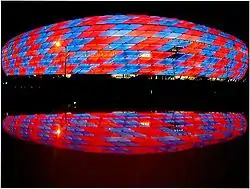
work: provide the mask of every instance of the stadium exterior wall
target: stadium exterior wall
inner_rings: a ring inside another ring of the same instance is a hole
[[[248,68],[248,50],[245,44],[240,40],[233,36],[212,28],[202,25],[177,19],[143,15],[107,15],[105,16],[95,16],[61,22],[35,29],[15,37],[6,43],[2,50],[2,66],[6,75],[48,75],[60,74],[64,75],[71,74],[124,74],[147,75],[182,76],[227,79],[232,79],[239,80],[243,78]]]

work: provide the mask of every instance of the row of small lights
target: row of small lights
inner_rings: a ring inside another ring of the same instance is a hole
[[[135,111],[113,111],[112,113],[118,114],[121,113],[138,113]],[[194,111],[168,111],[168,113],[191,113]],[[225,112],[213,112],[209,111],[211,112],[206,112],[206,114],[212,114],[210,113],[215,114],[220,114]],[[147,126],[149,122],[141,122],[141,124]],[[232,112],[228,112],[227,113],[233,114],[237,114],[239,113]],[[159,111],[156,110],[154,111],[150,111],[152,114],[152,112],[157,113]],[[68,112],[65,114],[72,114],[72,112]],[[76,101],[74,101],[73,104],[76,105]],[[7,111],[6,114],[7,115],[9,115]],[[161,113],[165,113],[164,112],[160,112],[159,113]],[[153,119],[155,118],[151,118],[149,119]]]
[[[6,85],[8,84],[8,82],[4,82],[1,84]],[[26,86],[22,86],[21,84],[20,88],[26,88]],[[33,86],[30,86],[30,88],[33,88]],[[41,87],[39,86],[35,86],[39,88]],[[16,86],[13,87],[16,88]],[[28,87],[27,86],[27,88],[28,88]],[[34,86],[34,88],[35,88],[35,87]]]
[[[62,75],[54,76],[51,78],[55,78],[58,77],[56,78],[65,77],[69,78],[73,75],[71,74],[65,74],[67,75]],[[33,75],[35,77],[38,75]],[[31,78],[31,76],[27,76],[30,78]]]
[[[25,90],[26,86],[20,86],[20,88],[24,88]],[[36,87],[30,86],[30,88],[34,88]],[[40,88],[40,86],[35,86],[38,88]],[[16,86],[13,87],[16,88]],[[27,86],[27,88],[28,88],[28,87]]]
[[[158,79],[158,77],[162,79],[169,80],[173,80],[177,79],[184,80],[188,79],[191,80],[195,80],[196,78],[197,77],[185,76],[172,76],[174,77],[168,76],[157,76],[156,74],[155,79]],[[134,74],[114,74],[110,76],[117,79],[125,78],[127,79],[138,76]],[[208,80],[217,81],[224,81],[227,79],[215,78],[208,78]],[[233,79],[229,79],[226,81],[231,81],[236,82],[239,80]],[[149,79],[153,79],[151,76]]]
[[[134,76],[129,76],[131,77],[127,76],[111,76],[117,79],[122,79],[123,78],[128,79],[132,77],[136,77]],[[218,81],[226,81],[224,79],[212,78],[211,78],[207,80]],[[233,79],[229,79],[228,82],[233,81],[233,82],[237,82],[237,80]],[[8,84],[8,82],[4,82],[1,84],[6,85]],[[168,80],[174,80],[177,78],[171,78]],[[178,78],[182,80],[188,79],[186,78]],[[32,85],[31,88],[33,88]],[[195,79],[190,79],[193,80]],[[165,79],[166,81],[166,78]],[[21,87],[22,89],[22,86]],[[24,87],[25,89],[25,86]],[[152,95],[152,92],[151,93]]]
[[[187,79],[192,80],[194,80],[198,77],[184,76],[157,76],[156,74],[155,79],[164,79],[173,80],[178,79],[183,80]],[[137,76],[139,75],[133,74],[112,74],[111,77],[118,79],[126,78],[127,79],[132,78]],[[56,78],[65,77],[69,78],[73,75],[71,74],[65,74],[67,75],[62,75],[54,76],[51,78]],[[216,78],[209,78],[206,80],[219,81],[224,81],[227,79]],[[232,81],[236,82],[239,80],[235,79],[228,79],[226,80],[228,81]],[[153,77],[149,77],[148,79],[153,79]],[[36,77],[36,75],[32,75],[35,77]],[[31,76],[27,76],[30,78],[31,78]],[[8,84],[6,83],[8,82],[4,83],[2,84]]]

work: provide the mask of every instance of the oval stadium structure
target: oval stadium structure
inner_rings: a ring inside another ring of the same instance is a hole
[[[6,75],[46,75],[61,74],[65,75],[70,74],[112,74],[157,75],[191,78],[201,77],[211,79],[226,79],[239,80],[243,78],[248,68],[248,50],[245,44],[240,40],[233,36],[215,29],[185,21],[171,18],[167,18],[155,16],[137,15],[107,15],[89,17],[61,22],[38,28],[15,37],[6,43],[2,50],[2,66]]]

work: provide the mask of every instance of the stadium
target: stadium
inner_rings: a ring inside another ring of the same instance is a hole
[[[219,187],[228,188],[237,187],[247,188],[249,184],[248,171],[249,155],[249,33],[249,2],[208,2],[151,1],[146,2],[128,1],[108,1],[104,2],[88,1],[59,2],[53,1],[12,2],[3,1],[1,9],[2,17],[1,38],[2,128],[1,136],[2,148],[2,186],[16,188],[56,187],[60,188],[89,187],[102,188],[135,187],[191,188],[196,187],[215,188]]]
[[[108,15],[104,16],[96,16],[60,22],[32,30],[17,36],[8,41],[2,49],[2,66],[4,73],[8,76],[28,76],[32,77],[36,76],[57,75],[57,77],[70,77],[76,75],[106,75],[116,78],[121,78],[142,77],[168,79],[187,79],[192,80],[197,79],[238,81],[243,79],[248,69],[248,50],[245,44],[240,40],[233,36],[218,30],[190,22],[173,18],[168,18],[155,16],[139,15]]]

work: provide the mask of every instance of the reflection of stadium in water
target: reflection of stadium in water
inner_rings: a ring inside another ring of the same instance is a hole
[[[102,112],[80,113],[82,114],[72,113],[44,114],[22,115],[7,115],[3,122],[3,127],[5,131],[14,136],[21,139],[35,142],[61,148],[80,150],[88,152],[107,153],[138,154],[181,151],[192,148],[201,147],[230,140],[243,134],[246,130],[247,126],[247,122],[242,113],[231,113],[209,112],[202,113],[177,111],[163,113],[149,112],[114,112],[106,113]]]

